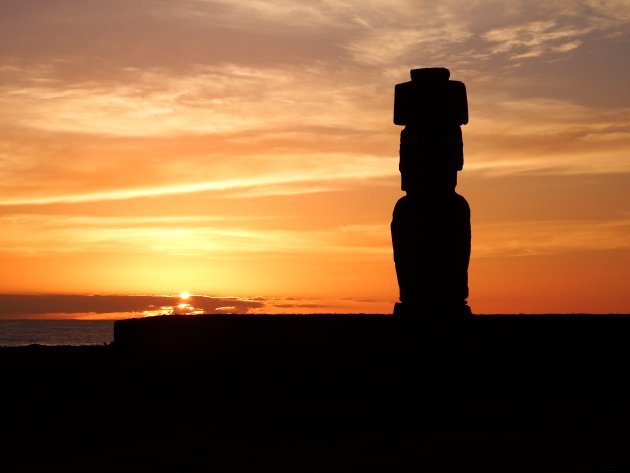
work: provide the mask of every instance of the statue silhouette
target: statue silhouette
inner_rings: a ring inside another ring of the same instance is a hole
[[[456,312],[471,313],[467,304],[468,292],[468,271],[471,243],[470,208],[465,198],[455,192],[458,171],[463,169],[463,144],[461,126],[468,123],[468,108],[465,84],[450,80],[450,72],[444,68],[424,68],[411,70],[412,81],[395,85],[394,124],[406,126],[401,132],[399,169],[401,174],[401,188],[407,194],[398,201],[394,209],[391,230],[395,265],[400,292],[400,303],[395,305],[395,314],[417,313],[419,309],[442,312]]]

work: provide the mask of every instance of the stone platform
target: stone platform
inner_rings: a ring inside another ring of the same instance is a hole
[[[245,384],[255,379],[277,389],[284,385],[325,386],[333,390],[343,387],[361,391],[368,386],[405,385],[425,394],[432,392],[440,396],[450,393],[458,396],[529,395],[569,396],[607,393],[611,395],[630,394],[630,376],[626,373],[630,360],[630,315],[592,315],[586,314],[461,316],[419,314],[416,318],[377,314],[323,314],[317,315],[228,315],[170,316],[116,321],[114,348],[120,352],[186,366],[194,365],[210,371],[221,371],[225,365],[236,371]]]
[[[469,471],[516,472],[599,471],[627,471],[630,415],[629,347],[630,317],[626,315],[520,315],[448,317],[422,311],[404,318],[377,314],[296,316],[246,315],[171,316],[116,321],[115,343],[106,346],[66,347],[25,347],[0,349],[3,384],[0,401],[6,407],[0,429],[4,442],[3,465],[19,465],[6,471],[132,471],[136,470],[203,471]]]

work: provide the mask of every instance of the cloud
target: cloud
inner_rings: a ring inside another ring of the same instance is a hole
[[[5,127],[0,140],[1,173],[4,182],[3,193],[12,203],[120,199],[148,196],[158,193],[183,193],[315,180],[318,187],[324,179],[362,178],[383,173],[384,167],[374,156],[395,155],[396,149],[385,145],[392,130],[382,126],[390,121],[378,114],[366,111],[381,103],[390,108],[385,95],[373,93],[373,84],[356,84],[313,68],[280,67],[261,69],[225,64],[220,67],[199,66],[186,75],[175,75],[163,70],[130,70],[120,72],[128,81],[123,85],[107,86],[89,82],[66,88],[62,80],[46,68],[18,68],[18,85],[7,80],[0,99],[0,104],[12,114],[0,114],[0,121]],[[125,172],[130,169],[143,169],[140,173]],[[38,83],[38,77],[46,78],[43,84]]]
[[[429,47],[433,57],[444,54],[445,50],[464,43],[472,34],[466,30],[446,25],[446,26],[422,28],[406,28],[394,27],[371,29],[363,38],[352,41],[346,47],[356,62],[379,66],[400,64],[402,62],[409,62],[410,58],[416,57]],[[415,58],[414,63],[419,60]]]
[[[211,255],[216,258],[255,253],[266,254],[298,254],[316,251],[320,254],[375,255],[389,253],[389,233],[386,223],[379,225],[348,225],[323,229],[286,229],[287,222],[280,223],[278,227],[260,227],[255,223],[264,219],[253,217],[248,219],[196,217],[126,218],[78,217],[38,215],[0,216],[0,226],[4,229],[0,239],[0,252],[29,255],[107,252],[114,251],[120,254],[145,254],[163,257],[167,255],[185,256],[198,256]]]
[[[613,110],[580,105],[562,100],[546,99],[529,99],[517,100],[497,96],[476,108],[474,120],[464,129],[466,162],[465,167],[466,171],[499,174],[526,172],[543,172],[559,174],[593,174],[626,172],[630,170],[628,150],[630,146],[630,109],[621,107]]]
[[[534,221],[513,223],[509,222],[476,225],[472,252],[473,258],[480,258],[501,256],[508,257],[560,254],[575,252],[590,251],[630,250],[630,218],[615,220],[551,221]]]
[[[348,313],[353,314],[360,313],[383,314],[388,314],[392,313],[395,298],[377,298],[371,299],[349,298],[331,298],[321,297],[317,298],[299,297],[267,297],[265,300],[265,306],[260,308],[252,309],[251,313],[270,314],[303,314]]]
[[[216,66],[195,66],[193,71],[185,74],[174,74],[168,70],[127,68],[118,71],[120,83],[115,85],[90,82],[75,84],[70,88],[54,70],[45,65],[20,67],[6,78],[0,105],[15,111],[10,124],[18,123],[23,127],[62,132],[75,132],[119,136],[154,136],[168,134],[178,134],[236,132],[261,128],[267,129],[288,123],[332,126],[331,117],[323,112],[335,107],[345,117],[357,107],[343,92],[344,85],[335,82],[320,71],[284,66],[257,68],[226,63]],[[326,105],[313,97],[313,90],[322,88],[330,92]],[[11,81],[12,76],[19,76],[15,82]],[[267,113],[271,106],[273,114]]]
[[[592,31],[592,27],[579,29],[571,27],[559,26],[554,20],[529,22],[524,24],[499,28],[488,31],[482,36],[486,40],[496,44],[491,50],[492,54],[507,53],[511,60],[532,58],[553,52],[568,52],[579,46],[581,42],[575,38],[583,36]]]
[[[33,55],[7,53],[1,70],[0,106],[11,113],[0,114],[0,157],[4,204],[84,202],[233,189],[236,195],[293,194],[299,185],[322,192],[338,187],[324,182],[329,179],[361,179],[396,174],[395,166],[372,157],[396,158],[396,131],[390,123],[392,84],[407,79],[408,65],[447,64],[457,78],[470,79],[471,125],[465,129],[468,170],[504,172],[543,169],[568,169],[572,172],[624,171],[627,167],[626,109],[616,108],[614,114],[592,107],[575,108],[584,95],[562,100],[546,97],[543,87],[518,100],[514,93],[534,81],[509,69],[510,63],[526,60],[548,64],[547,59],[579,50],[588,51],[594,35],[601,38],[622,30],[628,8],[618,2],[536,3],[506,2],[504,7],[443,1],[432,6],[402,1],[340,2],[319,1],[314,3],[197,1],[144,3],[119,1],[108,17],[96,3],[61,2],[53,16],[49,8],[31,6],[29,26],[47,25],[51,43],[58,42],[62,25],[66,36],[81,38],[87,25],[94,26],[88,49],[97,57],[115,58],[113,51],[99,51],[111,42],[138,44],[147,57],[162,57],[162,63],[105,61],[95,68],[81,52]],[[317,30],[319,52],[287,60],[281,55],[261,65],[252,60],[267,43],[248,36],[230,46],[235,51],[227,59],[209,38],[220,37],[229,42],[224,30],[254,28],[259,36],[286,33],[285,45],[305,40]],[[560,77],[541,69],[544,79],[562,90],[569,90],[578,75]],[[153,42],[159,29],[171,32],[175,40],[162,52],[163,42]],[[186,49],[193,41],[204,46],[205,60],[201,60],[194,48]],[[181,46],[179,61],[176,66],[166,52]],[[339,161],[355,166],[339,173]],[[567,112],[573,112],[574,123],[564,121]],[[592,73],[580,75],[579,81],[586,82]],[[124,57],[132,48],[124,47],[119,54]],[[614,95],[614,87],[598,94]]]
[[[222,62],[235,57],[255,65],[268,64],[278,60],[285,62],[314,58],[327,48],[318,40],[330,33],[330,28],[323,31],[316,20],[319,9],[281,2],[236,2],[184,0],[177,2],[138,0],[131,1],[111,0],[106,6],[98,1],[60,0],[53,6],[30,1],[3,3],[0,17],[4,20],[0,35],[0,55],[18,56],[26,58],[46,57],[81,62],[78,72],[84,77],[93,77],[95,71],[106,72],[108,68],[164,66],[179,69],[195,63]],[[291,37],[294,41],[286,42],[287,37]],[[68,71],[78,69],[73,65]]]
[[[586,30],[607,36],[621,33],[630,16],[628,4],[622,0],[607,1],[585,0],[574,1],[510,0],[502,2],[462,2],[451,0],[436,2],[416,2],[405,0],[316,0],[308,2],[281,0],[253,1],[233,0],[183,0],[176,2],[137,0],[132,1],[112,0],[105,6],[97,0],[59,0],[53,6],[32,1],[4,2],[0,10],[3,26],[0,30],[0,56],[29,60],[66,61],[66,80],[73,81],[77,78],[116,79],[117,71],[125,67],[152,68],[160,67],[181,72],[195,64],[213,65],[230,62],[258,67],[273,64],[330,64],[338,68],[354,58],[362,64],[420,63],[446,60],[454,66],[452,59],[465,51],[479,59],[492,47],[524,48],[523,54],[534,59],[544,52],[563,51],[572,41],[561,42],[576,32],[581,37]],[[500,46],[483,40],[484,34],[501,41]],[[541,44],[558,43],[549,48],[537,49]],[[545,22],[554,23],[554,28],[544,28]]]
[[[0,319],[25,318],[45,318],[116,319],[177,314],[185,315],[230,313],[241,314],[280,314],[357,313],[360,307],[364,313],[390,313],[393,305],[393,299],[373,299],[367,300],[348,298],[267,297],[242,298],[236,297],[219,297],[200,295],[192,295],[184,300],[178,296],[156,295],[89,295],[67,294],[0,294]]]
[[[341,185],[348,181],[383,177],[395,173],[391,169],[391,162],[374,156],[340,155],[330,153],[320,157],[316,153],[306,158],[294,158],[284,166],[277,166],[274,173],[268,173],[225,179],[180,184],[147,186],[98,191],[87,189],[87,191],[44,196],[0,198],[0,206],[46,205],[50,204],[126,200],[159,196],[191,194],[208,192],[242,190],[237,196],[276,195],[293,195],[300,192],[294,188],[297,184],[302,189],[315,189],[320,182],[319,191],[330,190],[330,183]],[[270,158],[268,162],[273,163],[276,159]]]
[[[264,306],[263,301],[229,297],[191,296],[184,301],[177,296],[125,295],[87,295],[65,294],[47,295],[25,294],[0,294],[0,318],[61,314],[66,316],[115,314],[117,313],[128,317],[133,315],[140,316],[149,314],[153,315],[177,312],[178,304],[183,303],[191,306],[204,313],[223,312],[226,305],[233,307],[233,313],[245,313]],[[183,312],[192,312],[188,310]]]

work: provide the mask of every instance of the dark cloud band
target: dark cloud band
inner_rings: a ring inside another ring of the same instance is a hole
[[[119,295],[42,295],[0,294],[0,318],[17,317],[21,315],[66,314],[76,314],[93,313],[97,314],[157,311],[164,307],[175,307],[181,303],[185,303],[206,313],[225,312],[224,310],[217,311],[218,308],[233,307],[231,312],[240,313],[245,313],[252,309],[263,307],[263,301],[225,297],[191,296],[183,300],[176,296]]]

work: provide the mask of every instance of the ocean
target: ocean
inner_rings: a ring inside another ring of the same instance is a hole
[[[8,347],[25,346],[35,344],[51,346],[58,345],[101,345],[113,342],[114,334],[114,320],[0,320],[0,347]]]

